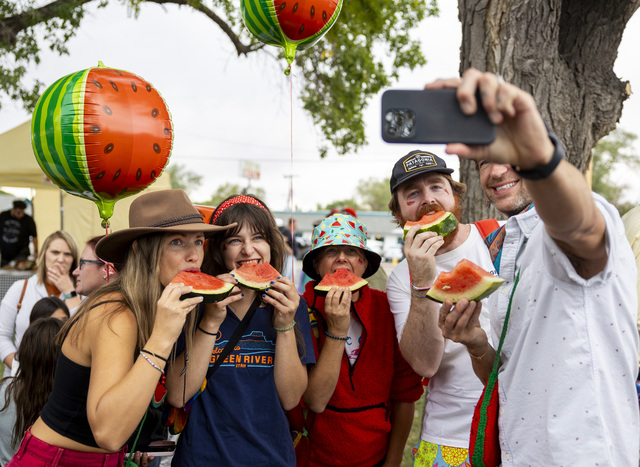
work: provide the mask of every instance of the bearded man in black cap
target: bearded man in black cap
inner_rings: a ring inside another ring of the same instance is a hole
[[[450,341],[445,342],[438,324],[439,304],[424,297],[440,271],[450,271],[461,259],[467,259],[495,274],[488,250],[483,241],[482,225],[459,224],[455,230],[444,237],[432,232],[418,233],[419,226],[412,226],[406,236],[404,249],[406,258],[394,269],[387,282],[387,294],[395,320],[396,329],[402,354],[417,373],[429,379],[421,439],[414,456],[417,465],[459,465],[468,459],[469,435],[473,411],[484,386],[473,372],[471,360],[464,345]],[[429,212],[438,211],[452,212],[460,222],[462,211],[462,199],[466,191],[466,185],[452,180],[452,171],[440,157],[426,151],[411,151],[394,165],[390,183],[392,198],[388,206],[400,227],[408,221],[416,221]],[[490,336],[488,312],[482,312],[479,319],[481,326]],[[455,452],[455,464],[448,463],[450,452]],[[492,219],[494,227],[498,227],[497,222]]]

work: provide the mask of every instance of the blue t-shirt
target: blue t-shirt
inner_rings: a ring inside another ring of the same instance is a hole
[[[172,465],[200,467],[204,465],[237,466],[296,466],[295,455],[287,419],[276,392],[273,370],[277,332],[273,328],[271,306],[257,309],[249,325],[233,351],[208,380],[205,390],[193,403],[187,424],[179,438]],[[299,349],[302,364],[314,364],[315,360],[306,302],[301,297],[295,318],[304,340],[305,350]],[[211,366],[241,321],[228,308],[227,316],[221,326],[211,360]]]

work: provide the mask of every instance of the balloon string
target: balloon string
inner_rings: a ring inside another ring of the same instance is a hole
[[[295,287],[295,255],[294,253],[295,249],[293,225],[293,191],[293,74],[289,74],[290,86],[290,146],[291,150],[290,167],[290,216],[289,227],[291,238],[291,246],[292,252],[291,261],[292,281]]]
[[[110,264],[105,262],[106,266],[107,276],[107,283],[109,283],[110,275]],[[109,228],[110,224],[108,220],[105,220],[105,236],[109,234]]]

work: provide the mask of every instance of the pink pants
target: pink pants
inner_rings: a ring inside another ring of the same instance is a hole
[[[5,465],[8,467],[78,467],[117,467],[122,466],[125,453],[124,448],[118,452],[110,454],[82,452],[51,445],[39,439],[31,434],[30,429],[25,432],[24,437],[16,453],[8,464]]]

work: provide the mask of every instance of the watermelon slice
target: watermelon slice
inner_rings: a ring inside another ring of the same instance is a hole
[[[431,231],[435,232],[439,235],[444,236],[455,230],[458,225],[458,221],[453,213],[445,211],[439,211],[426,214],[416,222],[408,221],[404,226],[403,240],[405,240],[407,234],[410,228],[415,225],[422,225],[418,233],[421,233],[427,231]]]
[[[431,299],[441,303],[446,300],[450,300],[455,303],[464,298],[470,301],[478,301],[488,296],[500,287],[504,280],[487,272],[483,269],[469,260],[462,259],[451,272],[441,272],[426,295]]]
[[[282,275],[274,268],[270,264],[266,263],[256,264],[258,263],[247,263],[239,268],[233,270],[230,274],[237,279],[240,284],[250,289],[257,290],[265,290],[272,284],[270,283]]]
[[[366,280],[354,274],[350,271],[344,268],[339,268],[334,273],[326,274],[318,284],[314,288],[319,295],[324,296],[333,287],[348,287],[352,293],[368,284]]]
[[[235,285],[224,281],[217,278],[198,271],[191,271],[183,270],[175,276],[171,283],[182,283],[193,287],[192,292],[182,295],[180,299],[184,299],[198,296],[202,296],[205,303],[214,303],[223,300],[230,294]]]

